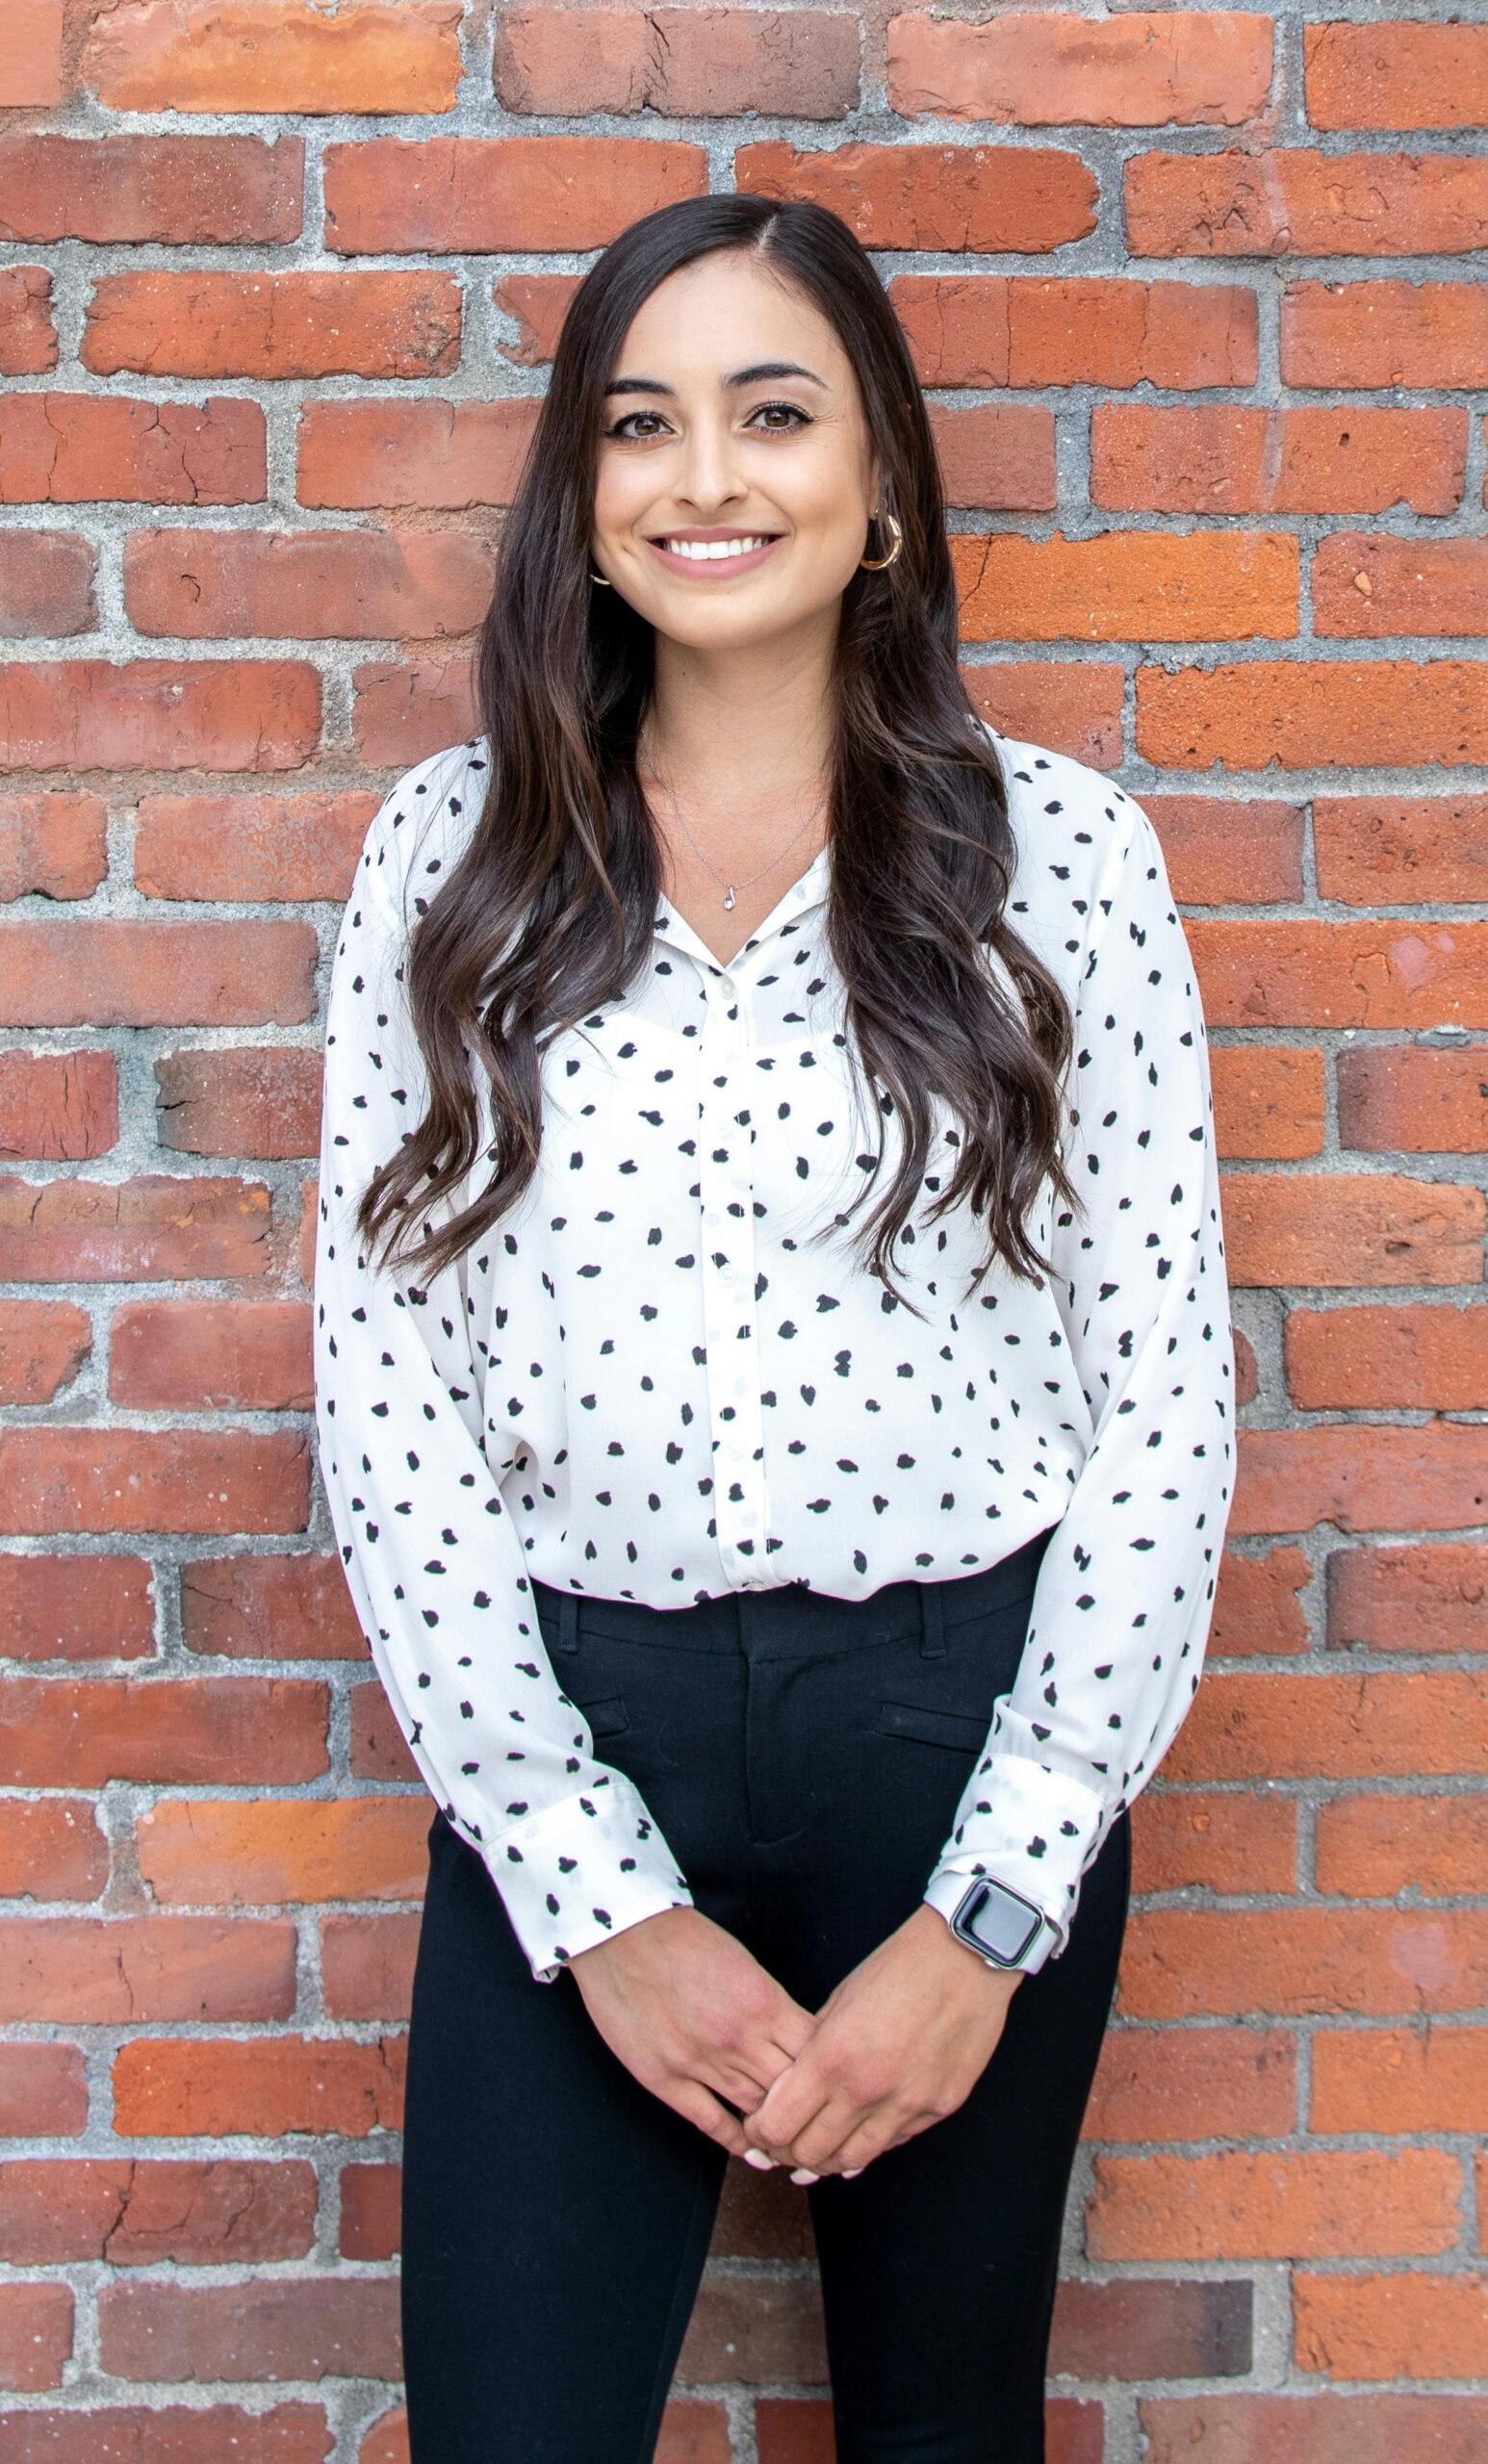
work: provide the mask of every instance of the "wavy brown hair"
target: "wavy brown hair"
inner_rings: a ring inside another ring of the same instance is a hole
[[[654,630],[620,596],[591,585],[589,555],[604,394],[632,319],[666,275],[712,252],[747,250],[802,292],[833,325],[856,372],[883,477],[882,503],[903,526],[902,552],[885,571],[857,570],[842,596],[834,671],[829,947],[846,988],[847,1049],[879,1081],[878,1111],[902,1116],[901,1162],[864,1230],[865,1264],[888,1285],[892,1251],[919,1199],[938,1095],[961,1124],[957,1164],[933,1214],[970,1198],[989,1234],[977,1283],[998,1258],[1025,1280],[1053,1270],[1023,1228],[1045,1175],[1063,1202],[1079,1204],[1060,1154],[1060,1078],[1071,1052],[1072,1025],[1062,987],[1005,919],[1016,851],[1001,767],[958,673],[958,607],[936,449],[905,336],[870,259],[843,220],[820,205],[743,193],[691,197],[641,217],[606,248],[575,291],[500,547],[495,590],[476,651],[477,702],[490,759],[483,808],[467,845],[409,931],[404,982],[430,1089],[427,1113],[361,1194],[357,1224],[370,1248],[431,1277],[452,1263],[520,1199],[533,1174],[542,1132],[541,1051],[548,1037],[624,994],[645,969],[662,873],[654,821],[637,777],[636,743],[654,678]],[[490,1079],[493,1169],[474,1202],[431,1219],[475,1167],[483,1134],[473,1057]],[[1002,961],[1018,1002],[987,965],[984,943]]]

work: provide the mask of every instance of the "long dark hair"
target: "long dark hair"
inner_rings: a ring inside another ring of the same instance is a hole
[[[1079,1203],[1060,1154],[1060,1078],[1071,1051],[1072,1024],[1062,987],[1004,918],[1016,853],[1000,765],[958,675],[958,607],[936,451],[908,344],[871,260],[842,219],[818,204],[742,193],[690,197],[641,217],[610,244],[578,285],[562,324],[548,389],[500,547],[498,580],[477,651],[477,701],[490,758],[484,805],[472,837],[409,932],[404,984],[430,1087],[426,1116],[362,1193],[357,1225],[371,1247],[429,1277],[450,1265],[523,1196],[543,1134],[539,1039],[623,996],[645,967],[661,877],[653,819],[638,781],[635,745],[654,677],[654,631],[620,596],[591,585],[589,553],[604,390],[637,310],[665,276],[713,251],[747,249],[807,295],[834,328],[857,375],[882,476],[881,502],[903,526],[903,549],[885,571],[856,570],[842,599],[835,656],[828,944],[846,989],[846,1041],[883,1089],[877,1110],[901,1115],[902,1158],[866,1228],[868,1270],[889,1283],[892,1250],[919,1200],[937,1094],[961,1125],[956,1168],[935,1206],[936,1216],[969,1194],[990,1242],[974,1282],[1000,1257],[1022,1279],[1053,1270],[1023,1228],[1045,1175],[1065,1204]],[[493,1169],[476,1198],[437,1223],[431,1215],[474,1168],[483,1135],[472,1057],[489,1075]],[[1004,962],[1005,984],[986,965],[984,943]]]

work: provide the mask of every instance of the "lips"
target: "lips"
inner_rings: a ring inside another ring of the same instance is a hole
[[[688,556],[675,552],[667,546],[665,536],[647,541],[663,565],[674,574],[709,578],[754,570],[767,558],[783,534],[740,533],[732,536],[755,536],[762,539],[764,544],[750,551],[714,556]],[[706,545],[718,543],[700,542],[694,544]]]

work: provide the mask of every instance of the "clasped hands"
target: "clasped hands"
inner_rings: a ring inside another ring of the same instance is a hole
[[[792,2167],[800,2175],[849,2174],[960,2108],[997,2046],[1020,1972],[996,1970],[957,1940],[939,1912],[922,1901],[907,1920],[843,1979],[814,2015],[802,2008],[734,1937],[692,1907],[664,1910],[579,1954],[569,1964],[592,2020],[633,2077],[728,2150],[750,2161]]]

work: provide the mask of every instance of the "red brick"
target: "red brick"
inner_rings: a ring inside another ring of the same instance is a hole
[[[1301,1409],[1415,1409],[1460,1412],[1488,1410],[1488,1312],[1444,1305],[1360,1304],[1338,1310],[1292,1309],[1284,1329],[1287,1391]]]
[[[17,921],[0,928],[8,993],[0,995],[0,1022],[26,1026],[298,1023],[314,1015],[313,977],[318,952],[316,932],[309,922],[212,919],[180,923],[120,918]]]
[[[302,2133],[356,2137],[402,2127],[404,2039],[392,2038],[373,2044],[280,2037],[270,2040],[132,2040],[114,2057],[113,2079],[116,2128],[126,2137],[223,2137],[242,2135],[276,2139]]]
[[[1086,2225],[1087,2249],[1096,2262],[1129,2260],[1392,2256],[1440,2253],[1458,2239],[1462,2168],[1455,2157],[1435,2149],[1254,2151],[1235,2149],[1208,2156],[1097,2156]]]
[[[290,271],[271,274],[203,270],[185,272],[152,270],[105,275],[95,283],[81,351],[82,365],[100,375],[134,370],[157,377],[240,375],[270,380],[347,373],[375,378],[429,377],[450,373],[459,362],[461,295],[454,280],[433,271]]]
[[[364,663],[353,669],[353,732],[355,753],[361,761],[376,768],[401,769],[470,736],[477,723],[468,656],[442,662]]]
[[[136,1834],[140,1869],[157,1902],[203,1906],[422,1900],[426,1877],[430,1808],[422,1797],[379,1796],[314,1802],[169,1802],[138,1816]]]
[[[1274,2020],[1306,2015],[1402,2017],[1476,2008],[1488,1999],[1488,1912],[1453,1911],[1412,1912],[1334,1905],[1263,1910],[1158,1910],[1136,1914],[1128,1931],[1119,1992],[1121,2015],[1146,2019],[1257,2016]]]
[[[931,403],[930,422],[947,504],[982,510],[1053,510],[1058,502],[1054,413],[1037,406],[977,405],[958,410]]]
[[[0,2256],[12,2264],[43,2265],[104,2259],[112,2267],[269,2262],[304,2256],[312,2244],[318,2187],[309,2164],[154,2160],[143,2162],[124,2155],[63,2162],[36,2160],[0,2163]]]
[[[1488,164],[1467,158],[1397,153],[1350,155],[1278,149],[1261,154],[1142,155],[1125,166],[1125,206],[1128,247],[1135,256],[1387,256],[1463,253],[1480,248],[1488,237]]]
[[[473,137],[388,138],[327,145],[324,158],[325,246],[343,253],[587,250],[603,246],[642,214],[708,191],[707,161],[701,147],[675,139],[557,136],[485,139]]]
[[[1314,834],[1319,894],[1327,900],[1372,906],[1432,902],[1488,902],[1488,796],[1410,798],[1355,796],[1314,800]]]
[[[1339,1137],[1345,1145],[1365,1151],[1481,1154],[1488,1145],[1488,1091],[1471,1046],[1460,1052],[1415,1051],[1398,1047],[1368,1047],[1338,1056]],[[1469,1361],[1446,1373],[1449,1382],[1459,1385],[1473,1371]]]
[[[578,283],[577,275],[517,272],[500,277],[492,286],[492,300],[503,319],[511,321],[517,328],[515,339],[497,343],[500,355],[518,367],[535,367],[552,360],[561,326]]]
[[[28,1281],[101,1281],[257,1275],[265,1270],[269,1194],[265,1186],[232,1179],[144,1177],[122,1183],[58,1180],[38,1185],[10,1176],[0,1179],[0,1277]]]
[[[453,106],[460,71],[460,0],[344,0],[331,16],[308,0],[127,0],[93,14],[83,61],[83,80],[110,109],[141,112],[442,114]]]
[[[1424,1897],[1488,1895],[1488,1797],[1401,1795],[1336,1798],[1318,1809],[1317,1886],[1323,1891],[1371,1899],[1415,1890]]]
[[[1421,130],[1475,127],[1488,120],[1488,29],[1481,24],[1406,22],[1313,24],[1302,29],[1307,117],[1319,129]]]
[[[0,270],[0,374],[32,374],[47,372],[56,366],[58,353],[57,338],[51,311],[51,275],[46,270],[35,267],[8,267]]]
[[[414,399],[325,400],[305,403],[298,418],[296,495],[306,507],[456,509],[511,503],[535,429],[538,405],[528,398],[450,401],[423,398]]]
[[[1480,1192],[1453,1184],[1413,1181],[1401,1174],[1316,1175],[1253,1173],[1226,1176],[1224,1192],[1226,1244],[1232,1280],[1236,1285],[1457,1283],[1479,1281],[1484,1219]]]
[[[974,24],[905,13],[890,20],[886,91],[890,109],[908,116],[918,113],[1017,124],[1087,123],[1101,126],[1218,123],[1235,125],[1257,116],[1267,103],[1271,68],[1271,28],[1264,15],[1166,10],[1101,20],[1039,13],[1017,14]]]
[[[379,1683],[369,1682],[353,1687],[349,1700],[349,1745],[351,1773],[355,1779],[386,1783],[402,1782],[422,1784],[420,1773],[406,1746],[400,1727],[393,1712],[385,1690]]]
[[[392,2022],[408,2018],[420,1917],[408,1915],[326,1917],[321,1924],[325,2012],[329,2017],[351,2021]]]
[[[1122,758],[1122,720],[1125,681],[1121,668],[1112,665],[1040,661],[979,663],[962,668],[962,680],[976,709],[1007,738],[1047,746],[1102,770],[1115,769]]]
[[[124,1679],[14,1678],[0,1681],[0,1785],[24,1787],[100,1786],[116,1778],[160,1784],[287,1784],[318,1777],[328,1767],[325,1735],[329,1695],[320,1682],[290,1679],[253,1680],[233,1678],[146,1679],[137,1675]]]
[[[214,1156],[278,1160],[314,1156],[319,1149],[321,1054],[308,1048],[245,1048],[166,1054],[154,1064],[159,1089],[156,1118],[159,1142],[170,1150]]]
[[[106,834],[107,808],[99,797],[61,791],[0,795],[0,900],[7,901],[37,893],[62,900],[87,898],[100,886],[108,870]]]
[[[1413,2272],[1359,2278],[1299,2274],[1295,2283],[1296,2354],[1300,2367],[1347,2381],[1481,2378],[1488,2364],[1488,2275],[1441,2276]]]
[[[1289,1893],[1296,1887],[1296,1819],[1295,1804],[1278,1798],[1253,1794],[1198,1794],[1184,1790],[1145,1791],[1133,1810],[1134,1890],[1140,1894],[1201,1887],[1224,1893],[1256,1892]]]
[[[1317,406],[1280,410],[1226,404],[1170,406],[1097,403],[1091,417],[1091,502],[1106,509],[1208,514],[1380,513],[1401,504],[1422,515],[1448,515],[1461,503],[1468,423],[1460,408],[1409,409]]]
[[[688,2385],[731,2380],[747,2386],[783,2380],[808,2385],[827,2383],[827,2368],[818,2286],[811,2281],[803,2286],[787,2278],[757,2275],[751,2278],[703,2279],[677,2367],[677,2378]]]
[[[1078,240],[1095,230],[1098,196],[1097,181],[1077,154],[1054,149],[851,143],[824,151],[770,141],[741,147],[734,157],[734,182],[739,191],[819,203],[847,222],[865,245],[876,250],[925,249],[986,254],[1040,253]]]
[[[301,1531],[308,1518],[309,1459],[306,1440],[297,1431],[201,1431],[35,1425],[0,1433],[0,1533],[154,1532],[244,1533]]]
[[[381,800],[374,794],[355,792],[267,796],[257,793],[216,796],[145,796],[140,803],[135,838],[135,885],[145,897],[227,902],[326,900],[340,904],[347,897],[369,827]]]
[[[63,49],[64,23],[63,0],[9,0],[6,15],[6,50],[0,58],[0,107],[50,107],[63,100]]]
[[[1212,669],[1142,667],[1137,674],[1137,745],[1142,756],[1159,766],[1201,770],[1222,761],[1231,768],[1262,769],[1274,759],[1282,768],[1407,766],[1437,762],[1450,765],[1479,761],[1488,721],[1488,670],[1480,661],[1257,661]]]
[[[295,1928],[289,1921],[187,1916],[60,1917],[0,1918],[0,2017],[29,2024],[152,2024],[184,2021],[224,2024],[287,2018],[294,2007],[295,1989]]]
[[[1273,1656],[1306,1650],[1308,1639],[1307,1619],[1298,1595],[1311,1579],[1313,1571],[1302,1550],[1280,1546],[1254,1557],[1227,1552],[1223,1557],[1209,1636],[1210,1660],[1259,1653]]]
[[[1476,918],[1459,924],[1401,917],[1356,923],[1296,917],[1281,923],[1193,917],[1186,924],[1202,985],[1209,1023],[1243,1027],[1291,1025],[1405,1027],[1427,1033],[1445,1023],[1471,1026],[1488,1022],[1488,1006],[1482,995],[1483,937]],[[1330,1203],[1348,1208],[1365,1194],[1339,1181]],[[1286,1192],[1270,1186],[1261,1195],[1287,1211]],[[1465,1214],[1452,1226],[1459,1235],[1475,1219]],[[1408,1192],[1394,1192],[1406,1203]]]
[[[10,1407],[50,1403],[73,1379],[91,1349],[91,1324],[75,1303],[64,1301],[0,1301],[0,1403]]]
[[[1282,297],[1281,352],[1283,382],[1299,387],[1479,387],[1488,381],[1488,293],[1481,284],[1386,280],[1332,285],[1303,279],[1289,286]]]
[[[155,1656],[153,1573],[146,1561],[120,1555],[0,1555],[0,1619],[10,1658],[31,1661],[56,1659],[72,1661],[113,1657],[134,1660]]]
[[[109,1847],[95,1818],[95,1807],[84,1801],[49,1797],[33,1801],[0,1800],[0,1898],[31,1897],[38,1901],[85,1901],[98,1898],[109,1881]]]
[[[1311,572],[1315,629],[1320,636],[1480,635],[1488,631],[1488,540],[1401,540],[1336,532],[1318,544]]]
[[[1456,1529],[1481,1521],[1484,1471],[1478,1425],[1445,1424],[1411,1427],[1342,1424],[1294,1430],[1244,1432],[1241,1441],[1241,1471],[1230,1528],[1233,1535],[1309,1530],[1314,1523],[1332,1522],[1343,1531],[1398,1528],[1402,1518],[1423,1529]]]
[[[164,2282],[105,2284],[99,2295],[100,2364],[119,2378],[154,2381],[308,2381],[322,2378],[394,2378],[399,2374],[398,2287],[395,2279],[295,2277],[187,2289]]]
[[[410,2452],[408,2444],[406,2405],[398,2405],[375,2421],[357,2449],[357,2464],[410,2464]],[[658,2444],[658,2458],[662,2452]]]
[[[269,1299],[254,1301],[147,1301],[126,1305],[115,1318],[110,1358],[110,1399],[123,1406],[174,1412],[211,1410],[311,1410],[314,1403],[309,1303]]]
[[[189,1651],[206,1656],[254,1658],[364,1659],[366,1652],[338,1558],[304,1555],[252,1557],[191,1560],[181,1568],[181,1615],[183,1641]]]
[[[96,552],[90,542],[62,532],[11,530],[0,533],[0,637],[12,639],[68,635],[90,629],[95,620],[92,590]]]
[[[355,2260],[389,2259],[398,2256],[400,2238],[401,2168],[397,2164],[353,2162],[343,2166],[340,2176],[340,2224],[338,2248],[341,2255]]]
[[[1335,1779],[1449,1775],[1488,1772],[1488,1724],[1479,1678],[1469,1673],[1445,1671],[1351,1674],[1210,1673],[1164,1767],[1172,1779],[1225,1782],[1320,1776]]]
[[[230,2456],[232,2464],[323,2464],[333,2446],[323,2408],[306,2404],[285,2404],[262,2414],[227,2407],[75,2407],[53,2411],[33,2407],[0,2423],[0,2464],[219,2464]]]
[[[1131,530],[1072,542],[1059,534],[1039,542],[1010,535],[952,538],[951,551],[960,595],[962,638],[969,640],[1110,640],[1184,641],[1290,637],[1297,631],[1298,543],[1289,534],[1195,532],[1179,536]]]
[[[256,772],[297,768],[316,751],[320,736],[321,686],[315,667],[300,661],[80,660],[0,667],[0,759],[14,767],[48,769],[197,769]]]
[[[258,403],[212,397],[199,405],[34,392],[0,400],[0,503],[115,501],[205,505],[262,501],[267,486],[265,418]]]
[[[25,2394],[59,2386],[73,2347],[73,2295],[70,2287],[56,2281],[32,2285],[9,2283],[0,2288],[0,2386]],[[6,2454],[7,2430],[0,2417],[0,2458]],[[13,2421],[28,2424],[37,2417],[26,2412],[13,2416]]]
[[[14,1047],[0,1054],[0,1157],[5,1160],[87,1161],[110,1151],[119,1137],[116,1058],[107,1051],[30,1052]]]
[[[1241,2376],[1251,2368],[1253,2288],[1245,2281],[1164,2282],[1157,2279],[1098,2282],[1068,2278],[1058,2286],[1049,2364],[1051,2374],[1088,2381]]]
[[[1325,2030],[1314,2035],[1310,2128],[1319,2134],[1447,2133],[1480,2136],[1488,2131],[1488,2030],[1461,2026],[1435,2026],[1422,2030]]]
[[[1296,1159],[1321,1152],[1325,1121],[1324,1056],[1321,1052],[1248,1045],[1212,1048],[1211,1070],[1218,1148],[1221,1158]]]
[[[244,531],[218,532],[177,529],[134,533],[124,544],[123,574],[126,608],[139,632],[177,637],[396,638],[469,631],[478,625],[490,601],[493,577],[492,553],[482,541],[460,532],[374,533],[346,530],[277,535]]]
[[[141,243],[219,244],[290,243],[301,234],[305,142],[298,137],[279,136],[270,143],[258,137],[89,136],[16,134],[0,137],[0,229],[13,241],[53,243],[69,237],[97,244]]]
[[[578,13],[562,7],[534,7],[505,11],[498,20],[494,63],[495,92],[505,111],[555,116],[654,112],[671,117],[723,116],[757,114],[828,121],[856,110],[860,98],[858,28],[853,18],[817,8],[699,13],[680,6],[640,14],[600,8]],[[733,187],[753,188],[735,159]]]
[[[1479,2464],[1488,2435],[1488,2399],[1381,2394],[1358,2399],[1300,2393],[1293,2395],[1241,2394],[1142,2400],[1140,2418],[1147,2436],[1147,2464],[1398,2464],[1408,2456],[1414,2464]]]
[[[1296,2052],[1295,2039],[1282,2030],[1214,2029],[1175,2031],[1121,2027],[1108,2031],[1085,2124],[1085,2136],[1098,2142],[1205,2141],[1220,2133],[1231,2139],[1281,2137],[1295,2130],[1296,2118]]]
[[[1134,280],[905,274],[889,284],[890,295],[913,351],[922,384],[936,387],[1030,387],[1087,383],[1122,389],[1144,381],[1171,389],[1252,384],[1258,372],[1256,294],[1241,287]]]
[[[84,2130],[88,2116],[88,2085],[81,2049],[59,2043],[10,2042],[0,2045],[0,2137],[72,2137]]]
[[[1444,1653],[1488,1650],[1488,1550],[1476,1543],[1371,1548],[1334,1552],[1328,1562],[1328,1642],[1331,1647]]]

